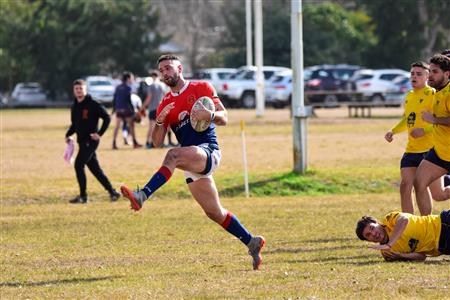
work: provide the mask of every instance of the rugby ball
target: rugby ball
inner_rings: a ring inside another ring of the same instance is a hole
[[[203,132],[204,131],[209,127],[211,123],[211,119],[205,120],[198,120],[194,118],[193,117],[193,112],[195,112],[203,109],[201,104],[206,107],[206,109],[213,111],[215,111],[215,106],[211,98],[207,97],[208,96],[203,96],[196,100],[194,104],[191,109],[190,117],[190,121],[191,125],[195,131],[199,132]]]

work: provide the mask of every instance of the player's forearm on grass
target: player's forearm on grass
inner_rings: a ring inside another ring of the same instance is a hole
[[[167,132],[167,129],[163,126],[165,125],[156,125],[152,133],[152,142],[155,147],[159,147],[163,144],[165,136]]]
[[[396,125],[390,130],[395,134],[408,130],[407,129],[407,125],[406,118],[404,115],[397,125]]]
[[[425,261],[426,259],[426,255],[421,253],[416,253],[412,252],[414,253],[398,253],[394,256],[396,257],[388,257],[383,255],[384,259],[387,261]]]
[[[397,221],[394,227],[393,233],[392,234],[387,244],[392,248],[392,247],[403,233],[407,226],[409,222],[409,219],[402,214],[397,218]]]

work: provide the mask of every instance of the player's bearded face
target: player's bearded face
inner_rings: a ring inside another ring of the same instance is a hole
[[[439,88],[443,85],[444,81],[444,72],[441,71],[443,70],[440,70],[439,66],[434,64],[430,64],[430,73],[428,81],[429,85],[434,88]]]
[[[172,60],[165,60],[167,61],[162,61],[159,66],[159,70],[162,76],[163,81],[170,87],[175,87],[177,84],[180,78],[181,68],[181,66],[178,61]]]
[[[168,75],[164,75],[164,77],[163,79],[165,84],[166,84],[170,87],[175,87],[179,79],[179,76],[177,72],[175,72],[172,76]]]

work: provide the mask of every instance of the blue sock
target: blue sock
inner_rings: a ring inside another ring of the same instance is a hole
[[[242,242],[246,245],[250,242],[252,236],[248,231],[240,222],[235,215],[228,211],[227,216],[225,220],[221,225],[223,228],[236,237]]]
[[[170,170],[166,167],[162,166],[152,177],[142,190],[146,195],[148,199],[155,191],[169,180],[172,174]]]

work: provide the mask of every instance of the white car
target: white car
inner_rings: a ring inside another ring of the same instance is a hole
[[[111,77],[105,76],[87,76],[85,80],[87,85],[87,93],[91,95],[94,99],[102,103],[112,103],[114,95],[115,89],[114,81]]]
[[[277,73],[271,78],[269,83],[265,88],[265,100],[266,104],[270,105],[276,108],[283,108],[291,104],[292,94],[292,70],[285,71],[281,71]],[[305,68],[303,73],[304,81],[308,81],[313,71],[309,68]]]
[[[241,67],[236,76],[232,79],[225,81],[222,89],[225,101],[229,104],[235,106],[240,106],[246,108],[251,108],[255,107],[256,101],[255,93],[256,87],[256,66],[250,66],[248,67]],[[281,71],[287,71],[291,69],[285,67],[269,66],[263,66],[264,84],[266,86],[268,85],[271,78],[277,73]]]
[[[410,74],[409,72],[399,69],[378,69],[374,70],[370,69],[362,69],[355,72],[351,79],[349,84],[349,88],[355,91],[363,94],[363,96],[369,98],[373,102],[381,102],[385,100],[385,93],[394,89],[395,89],[395,85],[394,80],[398,80],[400,78],[409,78]]]
[[[237,69],[233,68],[211,68],[207,69],[202,69],[194,73],[192,77],[191,81],[195,81],[197,80],[209,82],[216,90],[219,96],[223,94],[222,90],[224,81],[230,79],[231,76],[237,72]]]
[[[14,101],[24,103],[38,103],[47,101],[47,96],[39,83],[33,82],[27,82],[25,83],[17,83],[11,95],[11,99]]]

